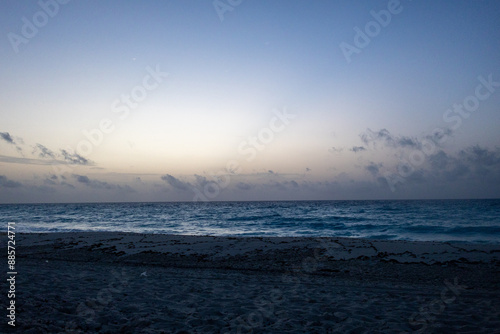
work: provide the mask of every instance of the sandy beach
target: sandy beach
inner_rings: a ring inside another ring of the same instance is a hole
[[[342,238],[215,237],[99,232],[17,234],[16,330],[27,333],[500,333],[500,245],[369,240]],[[2,331],[12,330],[3,316]],[[6,294],[2,294],[3,306],[7,303]]]

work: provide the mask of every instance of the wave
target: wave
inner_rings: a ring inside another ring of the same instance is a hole
[[[500,226],[467,226],[465,227],[455,227],[451,228],[446,231],[447,233],[452,235],[459,234],[488,234],[495,234],[500,235]]]
[[[16,229],[21,232],[96,231],[131,231],[141,233],[159,233],[262,236],[267,235],[285,236],[296,235],[325,236],[347,236],[381,239],[424,240],[449,240],[471,242],[500,242],[500,215],[498,210],[500,200],[475,201],[371,201],[291,202],[171,203],[130,203],[96,204],[0,205],[0,222],[16,222]]]
[[[281,217],[281,215],[277,213],[274,214],[266,215],[242,216],[231,217],[226,219],[228,221],[258,221],[264,219],[274,218],[277,217]]]
[[[286,222],[320,222],[324,223],[333,222],[361,222],[366,221],[371,219],[364,217],[341,216],[324,216],[322,217],[283,217],[282,216],[281,221]]]

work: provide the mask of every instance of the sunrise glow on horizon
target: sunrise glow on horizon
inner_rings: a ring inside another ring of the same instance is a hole
[[[0,51],[0,96],[2,103],[0,129],[0,203],[40,202],[290,200],[468,198],[500,198],[500,62],[500,4],[496,1],[354,1],[129,1],[8,1],[0,3],[0,24],[3,36]]]

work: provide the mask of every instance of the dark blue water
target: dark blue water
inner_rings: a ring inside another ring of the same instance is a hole
[[[491,243],[500,243],[500,200],[434,200],[430,201],[326,201],[280,202],[152,203],[49,204],[15,204],[0,205],[0,219],[6,228],[8,222],[16,222],[17,232],[99,231],[122,231],[144,233],[159,233],[203,235],[262,236],[327,236],[360,237],[374,239],[453,241]]]

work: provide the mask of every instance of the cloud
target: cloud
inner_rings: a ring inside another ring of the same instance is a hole
[[[176,178],[169,174],[164,174],[166,175],[161,176],[161,179],[166,182],[170,185],[176,189],[184,191],[189,190],[187,189],[191,188],[191,184],[186,182],[184,182]]]
[[[368,145],[373,142],[381,140],[392,141],[392,137],[388,131],[389,130],[383,129],[377,132],[375,132],[368,128],[367,130],[359,135],[361,139],[361,140],[364,144]]]
[[[51,186],[56,186],[61,185],[66,186],[73,189],[75,188],[74,186],[70,184],[65,182],[66,181],[59,182],[59,179],[57,175],[52,174],[47,177],[46,177],[44,181],[44,185]],[[65,179],[66,178],[62,175],[59,176],[63,179]]]
[[[438,170],[440,169],[443,170],[447,168],[450,161],[450,157],[442,150],[441,150],[434,154],[429,156],[429,158],[428,158],[432,168]]]
[[[199,175],[195,174],[194,177],[195,175],[197,185],[201,186],[199,187],[204,187],[206,185],[210,183],[210,182],[206,177]],[[166,180],[162,178],[164,177],[161,178],[164,180]]]
[[[0,154],[0,162],[11,163],[23,164],[42,165],[63,164],[66,162],[54,160],[46,160],[34,159],[15,157],[5,156],[1,156]]]
[[[395,136],[390,133],[387,129],[382,129],[378,131],[372,131],[369,127],[366,131],[360,134],[360,138],[365,145],[376,145],[377,142],[382,142],[384,145],[395,148],[421,148],[422,146],[421,142],[418,139],[406,136]]]
[[[252,189],[253,187],[254,186],[248,183],[240,182],[239,181],[236,185],[236,186],[238,189],[246,191]]]
[[[290,191],[288,190],[293,189],[295,190],[299,188],[299,184],[294,180],[289,180],[291,181],[285,180],[287,181],[280,181],[282,182],[274,181],[266,185],[279,191]]]
[[[10,180],[5,176],[4,175],[0,175],[0,186],[10,188],[17,188],[22,186],[22,183],[16,181]]]
[[[478,145],[475,145],[459,152],[459,157],[475,165],[481,165],[487,167],[500,165],[500,150],[498,149],[495,151],[489,151],[488,149],[482,148]]]
[[[500,149],[492,150],[475,145],[461,150],[454,156],[449,155],[441,150],[435,154],[429,157],[430,164],[432,168],[433,174],[442,176],[448,180],[453,180],[471,178],[475,178],[484,179],[489,177],[500,178]]]
[[[1,161],[6,162],[28,164],[36,164],[40,165],[47,164],[62,164],[89,165],[93,165],[92,161],[76,153],[70,153],[66,150],[62,149],[60,150],[60,154],[56,154],[56,153],[45,146],[39,143],[37,143],[33,148],[32,154],[37,154],[39,158],[46,159],[53,159],[49,163],[45,162],[38,161],[35,159],[23,159],[12,157],[1,156]],[[0,132],[0,138],[10,144],[15,145],[18,152],[24,157],[23,151],[22,149],[8,132]],[[23,138],[15,137],[19,142],[24,143]],[[62,158],[63,161],[56,160],[56,158]]]
[[[55,159],[55,153],[43,145],[38,143],[34,147],[33,154],[39,153],[38,154],[38,156],[41,158],[50,158]]]
[[[370,164],[364,167],[372,176],[376,177],[379,175],[380,167],[382,167],[382,164],[378,164],[378,165],[372,162]]]
[[[362,146],[355,146],[349,151],[355,152],[353,153],[363,152],[361,151],[366,151],[366,148]]]
[[[286,186],[283,184],[279,182],[276,181],[271,184],[271,187],[275,188],[281,191],[285,191],[288,190]]]
[[[110,183],[103,181],[96,180],[92,180],[88,177],[84,175],[73,174],[72,176],[77,180],[77,182],[84,184],[92,188],[96,189],[113,190],[117,190],[129,192],[135,192],[135,189],[127,185],[124,186]]]
[[[75,189],[75,186],[71,184],[64,181],[60,183],[62,184],[61,185],[67,186],[68,187],[72,189]]]
[[[397,137],[395,140],[396,146],[406,147],[415,148],[419,148],[421,147],[421,143],[416,139],[408,137],[402,136],[404,137]]]
[[[438,147],[440,143],[442,143],[449,137],[453,134],[453,131],[449,128],[438,128],[434,130],[432,134],[428,135],[425,136],[425,138],[434,142]]]
[[[91,165],[92,161],[89,160],[76,153],[72,154],[63,149],[61,149],[61,154],[65,161],[71,164],[82,165]]]
[[[275,174],[275,172],[271,170],[268,170],[268,173],[271,174]]]
[[[60,150],[61,154],[57,154],[43,145],[38,143],[33,148],[33,154],[38,154],[39,159],[20,157],[4,156],[0,155],[0,162],[23,164],[36,165],[44,165],[67,164],[85,165],[92,166],[93,164],[92,160],[87,159],[76,153],[72,154],[62,149]],[[15,147],[22,155],[22,149],[18,146]],[[62,158],[64,160],[59,160]]]
[[[482,176],[493,173],[500,173],[500,150],[492,151],[476,145],[465,149],[460,150],[457,154],[453,156],[448,154],[441,150],[428,157],[431,170],[434,175],[438,175],[444,177],[449,180],[456,180],[457,178]]]
[[[44,180],[44,184],[49,185],[57,185],[58,183],[53,180],[54,179],[47,178]]]
[[[17,188],[22,187],[22,183],[16,181],[10,180],[5,176],[4,175],[0,175],[0,185],[1,187],[12,188]]]
[[[10,144],[15,145],[17,151],[22,155],[23,155],[23,153],[22,149],[14,140],[10,134],[11,133],[5,132],[0,132],[0,138]],[[16,138],[19,139],[23,144],[23,142],[22,138]]]
[[[29,187],[32,189],[38,192],[40,192],[44,194],[50,193],[55,194],[56,192],[56,190],[48,185],[43,185],[39,186],[35,186]]]
[[[4,156],[0,155],[0,162],[9,163],[19,164],[32,165],[52,165],[67,164],[67,162],[66,161],[58,160],[49,160],[35,159],[20,157]]]
[[[402,162],[383,172],[374,167],[382,167],[373,163],[365,167],[380,183],[391,188],[391,190],[401,189],[405,191],[421,191],[426,193],[426,197],[445,196],[449,198],[458,197],[464,198],[489,196],[496,197],[500,195],[498,184],[500,184],[500,148],[490,149],[475,145],[450,154],[442,150],[430,155],[418,166],[413,166],[408,161]]]
[[[343,151],[343,148],[341,148],[331,147],[328,151],[331,153],[339,153]]]
[[[0,138],[1,138],[8,143],[15,145],[16,144],[11,136],[8,132],[0,132]]]
[[[79,183],[90,184],[90,180],[87,176],[79,175],[74,174],[73,177],[76,178],[76,179]]]
[[[428,178],[425,170],[415,170],[407,176],[407,180],[411,183],[425,183],[429,182],[429,178]]]

